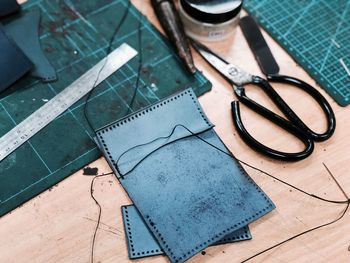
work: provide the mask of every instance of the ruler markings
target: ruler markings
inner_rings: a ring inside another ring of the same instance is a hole
[[[0,161],[1,161],[30,138],[38,132],[66,110],[90,91],[131,59],[137,55],[137,52],[132,48],[126,44],[123,44],[89,70],[82,76],[58,94],[36,111],[2,137],[0,139]]]

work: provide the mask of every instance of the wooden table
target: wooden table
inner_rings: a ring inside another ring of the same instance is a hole
[[[0,262],[37,262],[85,263],[90,261],[92,237],[96,223],[98,209],[90,196],[90,185],[92,178],[85,176],[79,171],[49,190],[45,192],[0,219]],[[337,129],[334,136],[328,141],[316,144],[314,154],[306,160],[295,163],[285,163],[266,158],[252,150],[241,140],[233,126],[230,114],[230,103],[234,97],[230,86],[196,54],[195,62],[213,84],[213,90],[199,99],[208,116],[216,126],[215,130],[237,157],[299,187],[320,196],[332,199],[344,200],[344,197],[322,164],[324,162],[329,168],[348,194],[350,194],[349,160],[350,148],[349,137],[350,133],[349,108],[341,108],[320,88],[319,89],[331,103],[337,116]],[[332,220],[339,216],[345,206],[325,203],[306,196],[254,170],[247,168],[248,172],[255,181],[271,198],[277,207],[273,212],[250,225],[253,240],[208,248],[205,255],[200,254],[192,258],[189,262],[239,262],[258,252],[291,236],[315,226]],[[350,262],[350,235],[349,212],[342,221],[293,240],[256,258],[251,262]],[[106,263],[116,263],[129,262],[121,215],[120,206],[131,203],[126,194],[113,175],[97,179],[95,185],[95,195],[102,207],[102,218],[96,241],[95,254],[95,262]],[[257,138],[271,146],[286,150],[300,149],[301,143],[243,106],[242,115],[248,129]],[[296,89],[276,86],[278,91],[304,120],[317,131],[325,129],[325,120],[319,117],[322,112],[311,99]],[[239,28],[234,39],[214,47],[231,61],[252,73],[261,74],[260,70]],[[268,35],[264,34],[281,68],[281,72],[301,78],[312,85],[317,84]],[[134,0],[133,2],[159,27],[148,1]],[[250,88],[248,94],[278,112],[258,89]],[[100,173],[111,171],[103,157],[89,166],[98,167]],[[133,262],[168,262],[166,257],[158,256]]]

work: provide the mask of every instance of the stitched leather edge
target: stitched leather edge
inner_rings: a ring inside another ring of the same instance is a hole
[[[124,205],[126,206],[121,206],[123,218],[125,234],[128,240],[127,245],[128,243],[128,249],[129,257],[130,259],[134,259],[146,257],[151,256],[164,255],[164,251],[161,249],[147,250],[141,251],[135,250],[135,243],[133,240],[133,234],[131,222],[129,219],[128,210],[128,208],[134,206],[132,205]],[[252,238],[250,233],[248,233],[249,229],[246,225],[244,228],[244,234],[239,235],[227,238],[221,239],[216,243],[212,244],[212,246],[221,245],[226,244],[230,242],[236,242],[244,240],[248,240]]]
[[[161,246],[167,255],[171,258],[173,262],[177,263],[182,262],[187,259],[189,255],[195,254],[201,251],[209,245],[219,241],[221,237],[226,235],[230,233],[239,228],[247,225],[249,221],[253,221],[259,217],[263,213],[267,211],[271,208],[275,208],[274,204],[271,201],[267,196],[260,188],[251,178],[243,168],[241,164],[236,161],[239,169],[242,173],[242,174],[246,176],[248,180],[256,189],[269,204],[257,212],[253,216],[246,218],[230,227],[223,230],[219,233],[213,237],[189,250],[181,256],[175,256],[174,254],[164,240],[160,232],[147,214],[146,218],[148,222],[149,227],[153,228],[154,232],[153,232],[158,238],[159,243],[161,243]]]
[[[138,111],[122,119],[103,128],[96,132],[96,134],[99,138],[100,144],[104,149],[112,166],[116,169],[118,168],[116,162],[112,156],[107,145],[106,144],[102,135],[111,131],[138,118],[142,118],[142,116],[167,104],[177,100],[178,98],[182,97],[187,94],[191,97],[193,102],[196,106],[198,111],[205,122],[208,126],[208,128],[212,128],[213,126],[207,118],[203,112],[191,87],[179,93],[161,101],[144,109]],[[117,178],[120,179],[122,178]]]
[[[164,253],[162,249],[149,250],[145,251],[137,251],[135,248],[135,244],[133,240],[133,235],[131,221],[130,223],[128,212],[128,208],[132,205],[129,205],[121,207],[123,216],[125,234],[128,240],[128,244],[129,250],[128,248],[129,257],[130,259],[134,259],[142,257],[149,256],[161,255]]]
[[[221,239],[216,243],[212,245],[222,245],[226,243],[224,242],[230,242],[235,241],[235,242],[252,239],[251,234],[248,233],[249,230],[247,226],[246,226],[242,228],[244,228],[244,234],[240,235],[232,236],[234,237],[229,237]]]

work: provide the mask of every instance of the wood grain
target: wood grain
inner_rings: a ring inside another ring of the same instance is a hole
[[[90,196],[89,190],[92,177],[83,176],[79,171],[49,190],[43,193],[0,219],[0,262],[39,262],[85,263],[90,261],[92,235],[95,227],[98,209]],[[234,98],[231,87],[195,53],[195,63],[213,83],[213,90],[199,99],[211,121],[216,125],[216,130],[223,140],[237,157],[301,188],[326,198],[343,200],[344,197],[321,163],[326,163],[346,192],[350,194],[349,160],[350,150],[349,136],[350,132],[349,108],[340,108],[319,86],[318,88],[332,104],[338,120],[336,134],[328,141],[316,144],[315,151],[311,157],[303,161],[295,163],[286,163],[272,160],[264,157],[252,150],[241,140],[233,126],[230,113],[230,103]],[[248,172],[257,183],[270,196],[277,206],[276,210],[251,225],[253,240],[244,242],[207,248],[205,256],[200,254],[191,259],[190,262],[239,262],[260,251],[306,229],[332,220],[339,216],[345,206],[324,203],[301,194],[247,167]],[[343,220],[333,225],[301,237],[256,258],[250,262],[349,262],[350,228],[348,212]],[[102,222],[97,235],[95,254],[95,262],[106,263],[122,263],[131,262],[128,258],[121,215],[120,206],[131,202],[114,176],[108,176],[96,180],[95,195],[102,205]],[[277,148],[287,150],[297,149],[302,146],[293,138],[242,106],[241,109],[244,122],[251,133],[265,143]],[[293,88],[275,85],[278,90],[309,125],[319,131],[324,130],[325,124],[318,106],[301,92]],[[239,29],[232,40],[211,46],[228,59],[249,72],[260,75],[261,73]],[[277,43],[264,33],[267,40],[281,68],[281,73],[298,77],[315,86],[317,85],[287,54]],[[159,27],[148,1],[134,0],[135,5]],[[278,112],[264,96],[261,92],[253,88],[248,88],[250,95]],[[89,166],[98,167],[100,173],[111,171],[103,157]],[[135,262],[159,263],[168,261],[164,256],[132,261]]]

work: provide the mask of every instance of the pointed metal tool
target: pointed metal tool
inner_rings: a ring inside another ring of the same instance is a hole
[[[194,64],[193,59],[189,45],[188,39],[184,31],[183,25],[177,12],[174,4],[172,0],[152,0],[152,5],[159,20],[164,30],[177,51],[177,53],[184,63],[187,70],[193,75],[197,70]]]

